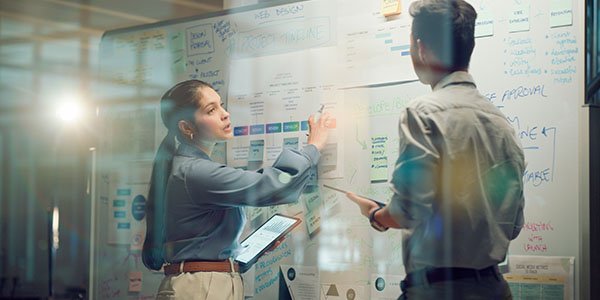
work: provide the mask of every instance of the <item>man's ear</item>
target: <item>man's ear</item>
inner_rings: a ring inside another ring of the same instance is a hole
[[[427,51],[426,47],[419,38],[416,42],[417,43],[417,47],[418,57],[421,63],[425,65],[428,65],[429,61],[428,51]]]
[[[194,133],[192,126],[188,122],[184,120],[180,120],[178,123],[178,127],[180,131],[182,134],[183,135],[187,137],[192,136],[190,135]]]

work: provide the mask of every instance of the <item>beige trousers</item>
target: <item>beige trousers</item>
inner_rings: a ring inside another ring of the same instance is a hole
[[[183,299],[198,300],[244,300],[243,294],[244,290],[242,280],[239,273],[216,272],[196,272],[194,273],[184,273],[177,275],[165,276],[160,285],[156,299],[159,300]]]

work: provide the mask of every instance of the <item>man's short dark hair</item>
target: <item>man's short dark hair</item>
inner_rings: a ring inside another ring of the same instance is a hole
[[[412,28],[412,33],[415,40],[420,39],[422,43],[436,55],[441,60],[445,67],[451,70],[456,70],[468,68],[472,52],[475,44],[474,37],[475,22],[477,14],[473,7],[468,3],[463,0],[419,0],[412,3],[409,10],[410,15],[413,17]]]

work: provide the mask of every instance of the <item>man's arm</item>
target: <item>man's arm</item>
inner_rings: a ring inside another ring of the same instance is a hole
[[[400,117],[399,136],[400,144],[398,157],[391,180],[393,196],[387,207],[387,215],[402,228],[412,228],[433,214],[433,204],[439,188],[439,164],[440,154],[436,146],[436,137],[440,141],[437,130],[431,120],[427,121],[427,117],[421,114],[415,109],[407,108],[404,114]]]
[[[437,179],[439,154],[431,138],[431,131],[417,112],[407,109],[400,119],[400,128],[399,137],[401,142],[399,151],[400,155],[396,164],[391,182],[394,196],[386,207],[376,211],[373,220],[388,228],[412,228],[431,215],[432,207],[438,184]],[[364,216],[369,217],[372,212],[379,207],[375,202],[348,192],[346,196],[356,203]]]
[[[379,208],[379,205],[372,201],[366,198],[361,197],[353,193],[350,192],[346,194],[347,197],[358,205],[361,211],[361,214],[368,218],[373,211]],[[404,228],[394,221],[394,220],[391,216],[387,207],[385,207],[375,212],[374,219],[379,223],[385,227],[390,228]]]

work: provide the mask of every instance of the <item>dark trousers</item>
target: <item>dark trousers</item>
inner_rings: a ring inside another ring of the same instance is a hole
[[[403,293],[398,299],[407,299],[457,300],[503,300],[512,299],[511,292],[507,282],[498,271],[497,267],[493,266],[482,270],[460,269],[455,268],[433,269],[423,270],[409,274],[401,285]]]

